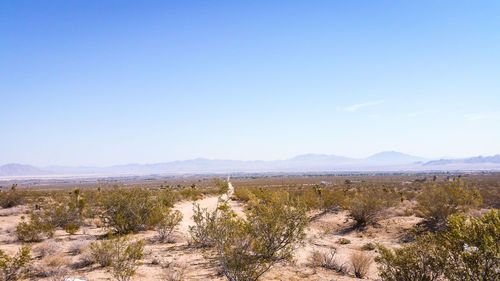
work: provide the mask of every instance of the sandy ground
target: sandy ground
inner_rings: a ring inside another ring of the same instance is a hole
[[[297,249],[294,263],[277,265],[264,275],[261,280],[360,280],[352,276],[352,269],[346,276],[330,270],[309,267],[309,258],[313,250],[328,251],[335,249],[339,263],[344,263],[349,267],[349,258],[352,253],[360,251],[362,246],[366,243],[380,243],[389,247],[398,247],[406,231],[421,220],[413,216],[400,216],[396,211],[381,222],[375,227],[369,227],[362,232],[350,229],[354,222],[348,219],[346,212],[326,213],[312,221],[308,229],[304,245]],[[158,243],[155,231],[142,232],[133,236],[146,241],[145,255],[137,275],[133,280],[167,280],[165,276],[169,271],[184,268],[184,275],[182,280],[225,280],[225,278],[217,274],[217,268],[203,257],[206,250],[189,247],[188,241],[189,237],[188,227],[194,224],[192,219],[193,211],[193,202],[189,201],[176,203],[175,208],[183,213],[183,219],[175,235],[175,241],[171,243]],[[39,258],[41,249],[50,249],[49,256],[60,256],[69,267],[81,260],[84,254],[72,255],[69,250],[77,243],[89,243],[94,240],[96,235],[106,233],[105,229],[93,226],[84,227],[76,234],[71,236],[61,230],[57,231],[53,238],[32,245],[36,267],[44,266],[45,258]],[[15,227],[21,220],[25,207],[17,207],[10,209],[0,210],[0,249],[12,254],[22,245],[15,238]],[[111,275],[105,270],[94,265],[80,269],[72,269],[66,277],[83,278],[90,280],[112,280]],[[216,208],[219,197],[213,196],[196,201],[202,208],[212,210]],[[378,273],[374,262],[365,280],[376,280]],[[243,214],[243,209],[240,203],[235,201],[229,201],[230,206],[239,214]],[[351,240],[349,244],[341,245],[337,242],[339,238],[345,238]],[[229,183],[229,193],[221,199],[229,199],[234,187]],[[376,251],[362,251],[373,258],[377,255]],[[52,280],[48,278],[36,278],[32,280]],[[170,269],[166,268],[170,264]]]

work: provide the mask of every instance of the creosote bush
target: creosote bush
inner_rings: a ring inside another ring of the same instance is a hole
[[[129,281],[135,274],[137,269],[140,265],[139,260],[143,257],[144,242],[143,240],[135,241],[131,241],[127,236],[114,238],[112,236],[110,239],[94,242],[90,244],[90,250],[95,261],[104,267],[109,267],[114,278],[119,281]]]
[[[384,210],[398,202],[398,195],[395,193],[385,189],[373,188],[369,188],[360,191],[353,195],[347,203],[347,208],[349,212],[349,216],[356,221],[356,227],[363,227],[369,224],[376,223],[382,214]]]
[[[55,226],[49,223],[42,221],[39,215],[35,213],[31,213],[29,222],[25,221],[20,222],[16,227],[16,234],[19,241],[28,242],[37,242],[41,241],[45,237],[49,238],[53,236],[55,230]]]
[[[13,281],[25,278],[29,270],[30,263],[32,259],[30,252],[31,248],[27,246],[22,246],[14,256],[10,256],[6,254],[0,249],[0,281]]]
[[[426,186],[417,198],[418,205],[415,209],[418,215],[425,218],[429,226],[438,229],[445,225],[449,216],[457,213],[466,211],[470,208],[479,206],[482,201],[481,195],[477,189],[467,186],[462,180],[458,179],[456,181],[450,183]]]
[[[308,222],[304,207],[279,193],[269,197],[267,201],[262,201],[251,209],[246,211],[246,219],[237,216],[226,203],[222,202],[215,211],[211,212],[195,207],[195,222],[200,223],[191,230],[197,230],[193,236],[197,238],[201,232],[209,245],[214,245],[215,251],[213,258],[218,261],[224,275],[231,281],[255,281],[267,271],[279,260],[290,260],[297,244],[301,242],[304,237],[304,230]]]
[[[159,240],[162,241],[167,241],[172,238],[171,237],[172,233],[182,220],[183,216],[181,212],[177,210],[173,211],[172,210],[168,208],[164,208],[164,210],[162,214],[162,217],[156,225],[155,228],[159,235]]]
[[[5,208],[9,208],[24,204],[24,197],[25,193],[17,190],[17,184],[13,184],[11,190],[4,192],[0,192],[0,207]]]
[[[385,281],[439,280],[460,281],[477,281],[500,280],[500,243],[500,210],[492,210],[483,217],[475,218],[458,215],[451,216],[443,232],[425,234],[420,236],[410,245],[392,251],[382,246],[378,246],[381,256],[375,260],[379,263],[380,277]]]
[[[100,200],[102,210],[100,216],[103,222],[116,233],[121,234],[135,233],[139,231],[151,229],[159,223],[162,218],[162,205],[157,198],[152,195],[149,191],[138,188],[124,189],[115,188],[102,193]]]

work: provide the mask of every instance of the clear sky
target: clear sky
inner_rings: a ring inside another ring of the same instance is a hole
[[[15,0],[0,2],[0,164],[13,162],[37,165],[106,165],[130,163],[151,163],[200,157],[224,159],[283,159],[306,153],[320,153],[362,157],[385,150],[394,150],[425,157],[459,157],[500,153],[500,1],[423,0],[407,1],[142,1]]]

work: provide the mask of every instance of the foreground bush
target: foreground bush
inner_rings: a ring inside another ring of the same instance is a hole
[[[415,209],[417,214],[425,218],[428,225],[434,228],[439,229],[445,225],[449,216],[457,213],[466,211],[470,208],[479,206],[481,204],[482,200],[481,196],[477,189],[469,187],[461,180],[459,179],[455,182],[425,187],[422,192],[417,198],[418,205]]]
[[[164,210],[162,214],[162,217],[156,225],[155,228],[159,235],[159,240],[162,241],[168,241],[171,237],[172,233],[182,220],[183,216],[181,212],[177,210],[173,211],[172,210],[168,208],[164,208]]]
[[[52,237],[55,231],[55,226],[42,220],[39,215],[35,213],[30,213],[30,221],[23,221],[19,223],[16,227],[16,234],[19,241],[28,242],[38,242],[42,240],[46,237]]]
[[[132,189],[113,189],[103,193],[100,199],[102,209],[100,216],[105,225],[117,233],[122,234],[134,233],[139,231],[153,228],[162,218],[162,206],[157,198],[153,196],[149,191],[137,188]]]
[[[30,263],[32,259],[30,252],[31,250],[29,246],[22,246],[19,250],[15,256],[9,256],[0,249],[0,281],[13,281],[21,279],[25,277],[28,271]]]
[[[202,223],[195,228],[206,234],[207,244],[214,245],[215,249],[214,259],[218,261],[225,276],[231,281],[255,281],[267,271],[277,262],[281,260],[290,260],[296,245],[301,242],[304,237],[304,230],[308,223],[308,219],[304,208],[291,200],[273,196],[267,201],[263,201],[247,212],[246,220],[237,216],[225,202],[211,213],[199,208],[195,209],[195,221]]]
[[[376,223],[381,216],[384,210],[398,202],[397,195],[385,190],[370,188],[371,189],[366,189],[356,193],[347,203],[347,208],[349,212],[349,216],[356,222],[356,227],[363,227],[369,224]]]
[[[104,267],[109,267],[114,278],[119,281],[129,281],[135,274],[137,269],[140,265],[139,260],[143,257],[144,242],[143,240],[135,241],[131,241],[128,237],[111,238],[109,239],[91,243],[90,248],[92,256],[97,263]]]
[[[462,215],[451,217],[444,232],[435,234],[425,234],[409,245],[393,251],[389,250],[382,246],[378,246],[381,256],[376,260],[379,264],[380,276],[384,281],[440,280],[461,281],[477,281],[500,280],[500,243],[500,211],[494,210],[480,218],[473,218]]]

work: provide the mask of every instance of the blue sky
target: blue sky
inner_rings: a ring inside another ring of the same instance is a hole
[[[199,157],[229,159],[282,159],[305,153],[322,153],[361,157],[385,150],[395,150],[428,158],[500,154],[500,1],[160,1],[0,1],[0,164],[13,162],[37,165],[107,165],[129,163],[150,163]]]

